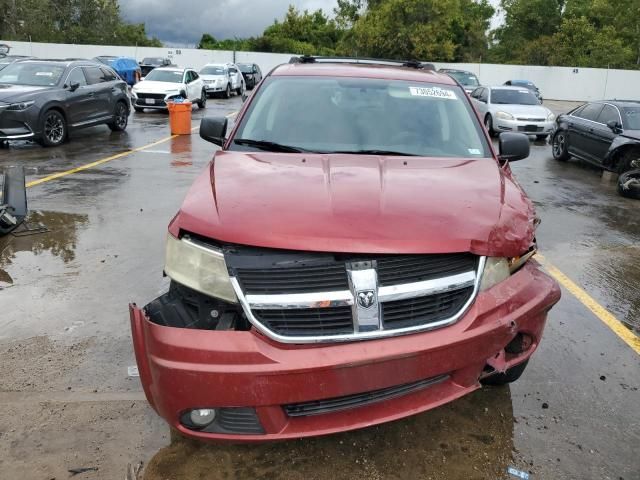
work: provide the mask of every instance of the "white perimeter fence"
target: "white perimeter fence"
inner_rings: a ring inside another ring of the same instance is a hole
[[[510,79],[526,79],[535,83],[540,89],[545,99],[576,101],[587,101],[605,99],[619,99],[640,100],[640,71],[605,69],[508,65],[482,64],[455,64],[435,63],[437,68],[448,67],[457,68],[474,72],[479,78],[483,85],[500,85]],[[273,54],[269,53],[142,47],[58,44],[0,41],[12,47],[11,54],[22,55],[30,55],[42,58],[91,58],[102,55],[129,56],[139,61],[146,57],[169,57],[177,65],[199,69],[207,63],[246,62],[259,64],[264,74],[279,64],[288,62],[292,54]]]

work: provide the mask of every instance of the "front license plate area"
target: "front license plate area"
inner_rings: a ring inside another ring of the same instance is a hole
[[[525,131],[530,132],[536,132],[538,129],[539,128],[535,125],[526,125],[524,128]]]
[[[145,99],[145,103],[150,105],[154,105],[155,103],[155,99]]]

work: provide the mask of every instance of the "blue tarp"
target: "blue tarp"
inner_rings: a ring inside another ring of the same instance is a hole
[[[136,82],[136,78],[135,71],[140,72],[140,68],[138,64],[134,59],[126,57],[117,57],[119,58],[109,59],[109,65],[117,72],[119,76],[129,84],[133,86]]]

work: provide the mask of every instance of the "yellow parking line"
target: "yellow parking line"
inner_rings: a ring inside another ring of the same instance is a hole
[[[627,328],[612,314],[594,299],[583,289],[574,282],[544,257],[539,254],[535,256],[553,278],[554,278],[567,290],[573,295],[621,339],[628,345],[640,356],[640,338]]]
[[[155,142],[108,157],[68,170],[60,172],[35,180],[26,183],[26,187],[29,188],[61,178],[70,175],[89,169],[114,160],[126,157],[134,153],[159,145],[179,136],[177,135],[171,135]],[[236,111],[226,116],[229,118],[239,113]],[[192,128],[192,131],[198,130],[199,126]]]

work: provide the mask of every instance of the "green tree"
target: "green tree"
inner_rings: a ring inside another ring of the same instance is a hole
[[[433,61],[448,61],[467,59],[476,55],[476,59],[487,47],[487,39],[485,33],[494,10],[483,0],[385,0],[370,8],[358,19],[353,28],[355,53],[362,56],[386,57],[404,59],[417,59]]]
[[[161,42],[155,38],[151,39],[146,34],[144,24],[128,24],[121,19],[118,0],[0,0],[0,37],[10,40],[31,40],[40,42],[73,43],[155,46],[162,46]]]

